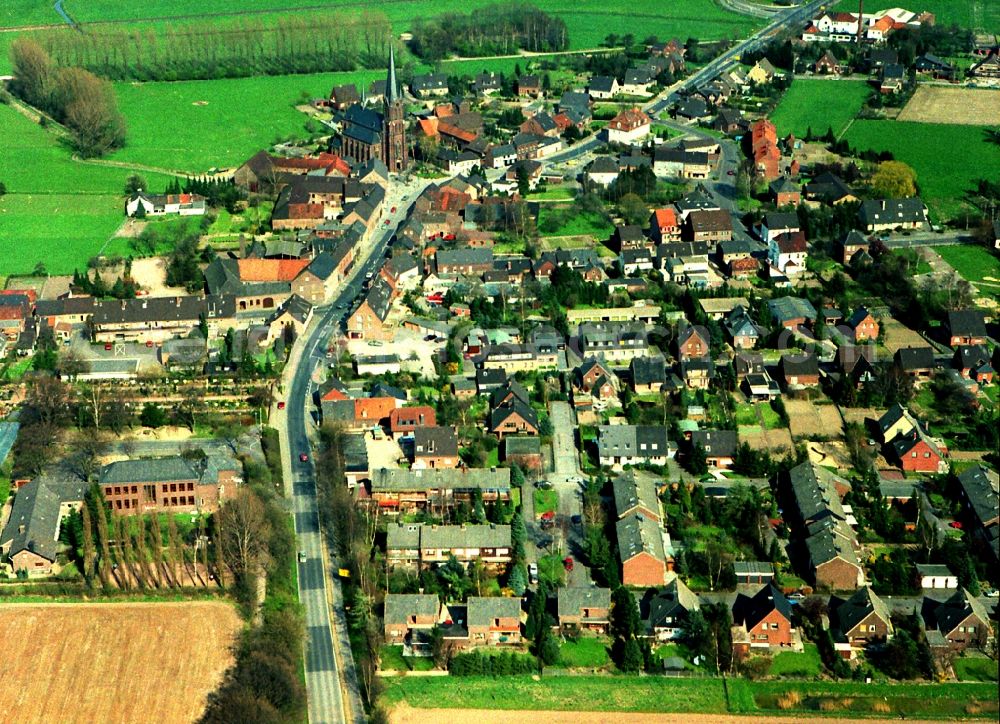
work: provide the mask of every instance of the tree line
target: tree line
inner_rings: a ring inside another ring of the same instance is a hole
[[[488,5],[470,14],[451,12],[432,18],[417,20],[412,31],[413,37],[410,46],[413,53],[424,60],[435,61],[452,55],[479,56],[510,54],[522,50],[537,52],[561,51],[568,48],[569,39],[565,22],[560,18],[552,16],[531,5],[516,3]]]
[[[112,85],[79,65],[58,63],[43,47],[33,40],[22,38],[14,42],[10,51],[14,77],[10,85],[12,92],[24,101],[52,117],[68,129],[75,151],[86,158],[100,156],[124,145],[126,134],[125,119],[118,109],[116,97]]]
[[[385,67],[391,28],[385,13],[366,11],[359,14],[327,12],[291,16],[265,21],[255,18],[242,18],[226,23],[206,23],[202,21],[172,24],[161,31],[142,31],[109,24],[87,27],[81,33],[46,33],[35,36],[58,65],[79,67],[113,80],[164,81],[355,70],[358,66]]]

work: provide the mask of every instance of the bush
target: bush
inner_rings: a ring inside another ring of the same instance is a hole
[[[449,663],[449,673],[456,676],[500,676],[533,674],[538,672],[538,662],[535,657],[528,654],[510,652],[506,651],[493,655],[479,651],[455,655]]]

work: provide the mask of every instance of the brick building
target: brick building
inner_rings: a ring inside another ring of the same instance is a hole
[[[214,454],[200,460],[191,460],[178,456],[174,457],[126,460],[105,465],[99,473],[98,483],[110,509],[115,513],[128,515],[158,512],[191,512],[210,513],[218,510],[220,503],[233,496],[242,479],[241,466],[231,458]]]

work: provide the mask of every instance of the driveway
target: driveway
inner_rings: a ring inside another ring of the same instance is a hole
[[[579,465],[579,453],[575,444],[576,416],[569,403],[562,401],[552,401],[550,405],[550,417],[553,427],[553,459],[554,471],[549,479],[560,497],[556,521],[556,527],[553,531],[561,541],[562,550],[574,560],[574,568],[567,576],[567,586],[588,586],[591,582],[588,568],[582,564],[579,558],[582,544],[582,525],[574,525],[571,518],[582,515],[582,491],[580,482],[583,478]]]

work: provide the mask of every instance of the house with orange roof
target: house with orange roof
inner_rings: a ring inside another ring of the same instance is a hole
[[[650,219],[650,236],[655,242],[659,244],[677,241],[681,241],[681,228],[674,209],[670,207],[655,209],[652,213]]]

